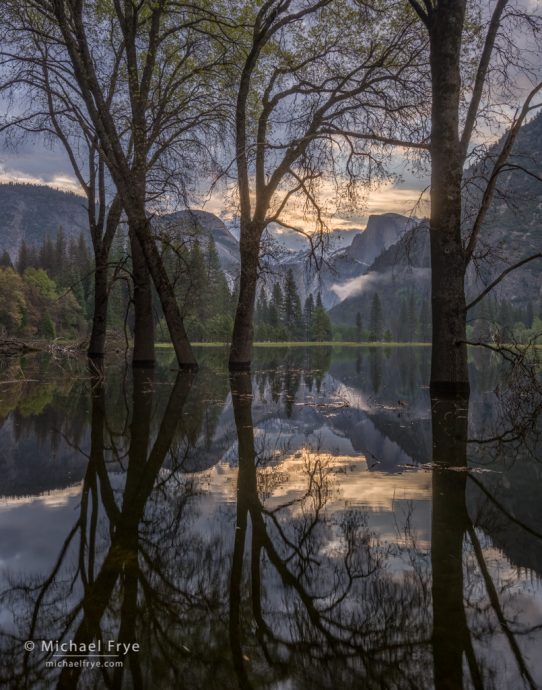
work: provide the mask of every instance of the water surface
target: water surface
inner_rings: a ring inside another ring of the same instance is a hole
[[[121,363],[110,363],[102,375],[90,375],[83,362],[30,357],[3,363],[0,388],[0,543],[1,637],[0,682],[12,688],[379,688],[542,688],[542,522],[539,400],[529,388],[529,380],[488,352],[471,351],[471,399],[430,399],[428,388],[429,348],[396,348],[258,348],[252,374],[228,375],[223,351],[203,348],[198,354],[202,367],[197,375],[176,374],[172,353],[162,353],[157,369],[132,371]],[[53,661],[90,661],[42,648],[42,641],[72,642],[77,645],[139,644],[140,649],[94,660],[117,663],[117,667],[60,666]],[[35,641],[35,650],[25,651],[24,641]]]

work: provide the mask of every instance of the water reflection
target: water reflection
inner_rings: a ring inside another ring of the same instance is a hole
[[[422,384],[427,370],[427,351],[412,348],[341,351],[272,349],[260,353],[255,374],[226,375],[221,353],[208,351],[204,368],[194,379],[184,374],[173,380],[167,357],[157,370],[82,372],[63,375],[42,362],[22,362],[25,379],[0,386],[0,441],[7,441],[0,507],[0,571],[2,644],[0,683],[13,688],[159,687],[222,688],[332,688],[338,686],[372,688],[534,688],[542,685],[542,667],[537,654],[542,638],[542,516],[535,394],[525,402],[525,379],[515,383],[484,362],[473,360],[473,398],[432,399]],[[122,668],[48,668],[51,652],[25,652],[22,642],[29,639],[140,643],[141,651],[126,654]],[[511,411],[523,420],[531,417],[530,431],[504,440],[494,432],[507,428]],[[525,408],[510,404],[514,394]]]

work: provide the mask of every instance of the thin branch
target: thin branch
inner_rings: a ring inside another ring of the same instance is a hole
[[[493,281],[473,300],[466,306],[465,311],[468,311],[481,301],[484,297],[510,273],[522,266],[534,260],[542,257],[542,253],[537,253],[519,261],[506,269]]]

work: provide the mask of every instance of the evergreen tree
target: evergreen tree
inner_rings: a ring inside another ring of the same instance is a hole
[[[287,330],[288,338],[294,340],[300,335],[301,325],[301,304],[294,277],[291,267],[287,272],[285,284],[283,306],[284,320],[284,324]]]
[[[418,331],[418,321],[417,316],[415,294],[412,289],[409,294],[407,305],[407,313],[408,335],[408,341],[412,342],[416,340]]]
[[[356,341],[358,342],[362,342],[362,319],[359,310],[356,314],[355,326],[356,328]]]
[[[206,252],[207,281],[208,303],[208,315],[215,316],[227,315],[228,311],[230,298],[229,288],[226,277],[222,269],[215,241],[213,237],[209,236]]]
[[[312,293],[308,295],[305,301],[303,313],[303,318],[305,333],[304,335],[305,341],[309,342],[313,340],[314,320],[314,314],[315,308],[314,299]]]
[[[374,293],[371,305],[370,317],[369,340],[373,343],[382,339],[383,329],[383,319],[381,302],[378,293]]]
[[[17,268],[17,272],[22,275],[26,269],[32,265],[31,262],[30,250],[25,240],[23,239],[20,246],[19,253],[16,266]]]
[[[397,331],[397,338],[399,342],[405,342],[408,340],[409,330],[409,326],[407,316],[407,305],[404,297],[402,297],[399,315],[399,321]]]
[[[196,239],[191,248],[189,262],[189,272],[188,307],[187,312],[191,318],[190,323],[191,325],[190,332],[191,337],[196,340],[202,340],[204,335],[204,328],[203,323],[209,316],[208,293],[207,270],[205,258],[203,254],[199,240]]]
[[[0,259],[0,268],[13,268],[12,262],[9,253],[5,249]]]
[[[259,295],[256,306],[255,315],[255,320],[257,324],[262,325],[267,325],[269,316],[268,312],[269,310],[267,296],[263,287],[261,287]]]
[[[55,252],[54,245],[48,233],[39,250],[39,262],[37,267],[46,271],[51,277],[56,274],[54,270],[55,256]]]
[[[332,340],[332,330],[330,318],[323,306],[320,293],[318,293],[314,313],[313,340],[317,342],[326,342]]]
[[[53,267],[54,275],[62,276],[66,268],[65,262],[66,264],[67,249],[65,232],[62,226],[59,226],[56,237],[54,252],[54,263]]]
[[[283,307],[284,303],[282,290],[279,282],[274,283],[271,300],[269,306],[269,322],[272,327],[275,328],[279,327],[282,323]]]

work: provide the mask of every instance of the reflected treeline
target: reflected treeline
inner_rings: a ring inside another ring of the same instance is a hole
[[[381,544],[368,526],[366,513],[357,509],[328,513],[327,504],[333,492],[333,480],[328,456],[316,454],[304,457],[305,492],[299,497],[267,507],[261,497],[269,494],[262,482],[261,472],[268,484],[267,460],[256,448],[252,418],[252,388],[249,374],[232,375],[232,395],[239,446],[239,464],[234,549],[231,569],[229,630],[232,657],[240,688],[261,687],[264,682],[287,680],[295,688],[316,687],[384,687],[399,686],[410,668],[417,665],[413,651],[427,652],[429,587],[425,575],[421,589],[408,581],[398,582],[386,568],[387,559],[398,556],[389,546]]]
[[[50,566],[42,571],[13,570],[3,574],[0,683],[7,688],[265,688],[269,687],[318,688],[536,688],[542,684],[542,666],[538,657],[542,627],[539,614],[542,588],[533,572],[526,576],[513,564],[539,573],[537,555],[542,553],[542,531],[527,508],[541,485],[536,463],[516,463],[503,475],[497,458],[480,473],[472,460],[473,420],[487,410],[480,394],[467,398],[435,398],[424,408],[425,390],[412,389],[408,373],[392,392],[384,347],[336,356],[315,350],[284,352],[274,347],[263,357],[254,374],[224,375],[220,352],[212,353],[198,375],[181,374],[173,381],[166,362],[155,370],[88,372],[53,400],[68,401],[53,413],[47,405],[40,411],[58,423],[73,454],[82,458],[81,488],[68,511],[62,543],[51,542]],[[425,539],[416,531],[416,501],[394,502],[386,523],[360,503],[342,500],[350,476],[337,471],[334,452],[298,432],[297,423],[323,425],[344,441],[353,426],[361,439],[380,434],[388,445],[409,447],[429,432],[432,475],[432,529]],[[123,668],[51,668],[51,653],[23,650],[27,640],[140,643],[141,651],[126,654]],[[83,432],[62,425],[60,410],[79,411]],[[415,373],[426,365],[418,350],[411,362],[406,348],[388,358],[404,357]],[[378,360],[380,378],[378,394],[370,371]],[[381,403],[393,394],[403,405]],[[424,423],[409,423],[422,414]]]

